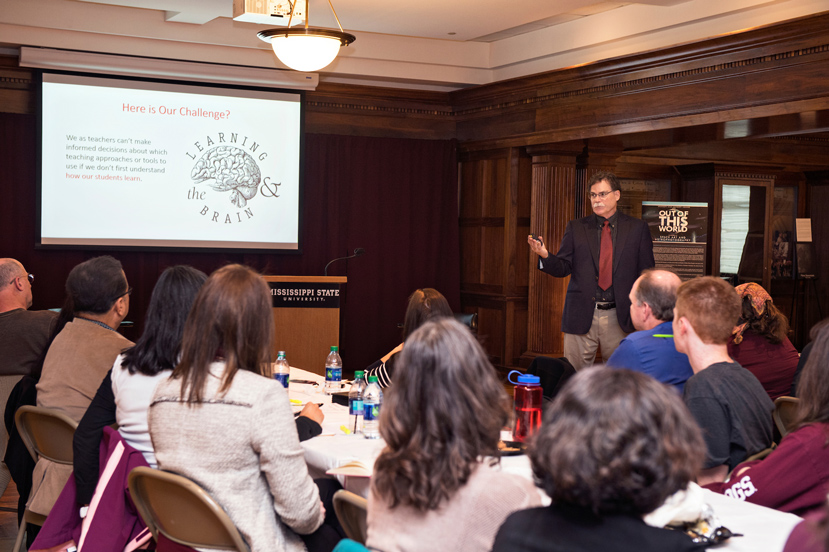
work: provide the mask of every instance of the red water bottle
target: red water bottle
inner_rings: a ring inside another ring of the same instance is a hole
[[[515,385],[514,394],[515,426],[512,439],[519,442],[523,442],[533,434],[541,425],[542,413],[542,390],[539,376],[524,374],[514,369],[508,375],[508,380]],[[511,379],[513,373],[519,374],[516,382]]]

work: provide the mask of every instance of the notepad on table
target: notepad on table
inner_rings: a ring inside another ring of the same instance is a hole
[[[327,470],[325,474],[332,475],[341,475],[359,477],[371,477],[373,469],[361,461],[359,460],[352,460],[338,467]]]

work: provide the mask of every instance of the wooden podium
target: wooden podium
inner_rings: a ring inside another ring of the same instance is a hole
[[[332,346],[339,346],[340,294],[340,286],[348,281],[346,277],[304,276],[263,276],[271,291],[275,327],[274,360],[278,351],[285,351],[290,365],[324,376],[325,360]]]

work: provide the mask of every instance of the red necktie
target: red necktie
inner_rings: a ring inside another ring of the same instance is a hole
[[[611,231],[608,220],[605,220],[601,235],[598,285],[603,290],[607,290],[612,284],[612,269],[613,249]]]

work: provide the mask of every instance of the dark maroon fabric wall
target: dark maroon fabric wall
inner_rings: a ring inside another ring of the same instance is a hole
[[[402,322],[408,295],[418,287],[435,287],[445,294],[454,309],[459,310],[459,261],[456,156],[454,142],[322,135],[306,135],[302,254],[182,253],[35,250],[36,173],[35,116],[0,113],[0,257],[17,257],[35,277],[33,309],[58,307],[63,303],[65,277],[74,265],[96,255],[111,253],[122,262],[133,292],[129,319],[136,321],[136,329],[124,333],[134,340],[139,334],[146,306],[155,281],[162,270],[173,264],[189,264],[208,272],[230,262],[244,263],[266,274],[320,275],[329,259],[350,254],[355,247],[364,247],[365,256],[331,265],[329,274],[349,277],[341,303],[341,345],[346,371],[364,367],[399,343],[398,322]],[[95,217],[95,212],[82,212],[77,217]],[[127,203],[117,208],[130,209]]]

